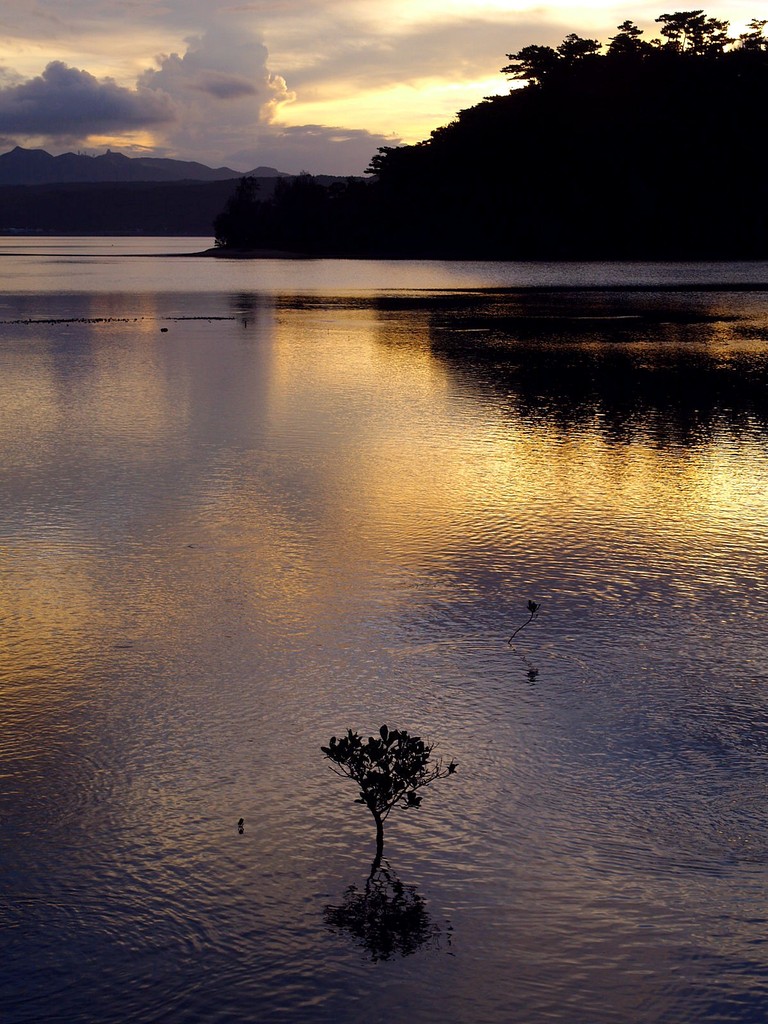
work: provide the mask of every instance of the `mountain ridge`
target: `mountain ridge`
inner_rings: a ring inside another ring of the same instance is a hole
[[[121,153],[108,150],[104,154],[93,156],[68,152],[55,157],[43,149],[27,149],[18,146],[0,156],[0,185],[48,185],[82,183],[174,182],[185,181],[209,182],[235,179],[247,176],[261,178],[290,176],[286,173],[264,165],[243,173],[228,167],[211,168],[200,162],[151,157],[128,157]]]

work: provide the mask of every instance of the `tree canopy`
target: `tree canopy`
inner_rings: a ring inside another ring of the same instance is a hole
[[[501,71],[511,79],[511,91],[469,107],[417,145],[380,148],[370,162],[368,183],[355,179],[327,189],[299,179],[282,184],[272,200],[258,204],[249,243],[312,252],[457,258],[765,258],[768,254],[768,178],[764,172],[763,142],[768,116],[768,22],[757,18],[735,39],[727,22],[694,10],[659,15],[657,35],[649,40],[634,21],[624,21],[606,44],[570,32],[559,46],[531,44],[509,55]]]
[[[767,51],[768,41],[764,33],[767,21],[754,19],[749,23],[748,30],[736,39],[728,35],[730,22],[706,16],[704,10],[696,10],[661,14],[655,21],[660,25],[659,36],[650,40],[642,40],[643,30],[630,20],[624,21],[618,28],[618,34],[610,39],[606,54],[615,57],[643,57],[651,59],[656,55],[683,55],[708,58],[723,57],[727,52],[750,51]],[[571,70],[577,62],[600,55],[602,44],[593,39],[585,39],[571,32],[556,49],[549,46],[529,45],[514,53],[507,54],[510,63],[500,70],[512,78],[539,85],[554,72]]]
[[[340,738],[332,737],[328,746],[320,747],[335,773],[353,781],[360,792],[356,802],[366,805],[374,818],[377,830],[377,847],[372,869],[372,875],[378,868],[382,859],[384,836],[383,826],[392,809],[397,806],[412,808],[420,806],[422,798],[418,791],[430,785],[435,781],[456,773],[457,763],[452,761],[445,766],[441,759],[432,760],[433,745],[404,730],[391,730],[385,725],[381,725],[378,737],[371,737],[365,742],[359,734],[350,730]]]

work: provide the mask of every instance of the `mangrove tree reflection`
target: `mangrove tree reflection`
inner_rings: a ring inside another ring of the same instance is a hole
[[[386,861],[377,867],[375,862],[363,889],[351,884],[345,891],[342,904],[326,906],[324,920],[330,929],[351,936],[374,962],[412,955],[422,948],[435,949],[441,946],[442,930],[429,915],[426,902],[415,886],[404,884]],[[449,947],[451,927],[447,923],[445,943]]]
[[[522,293],[492,293],[433,300],[428,312],[430,347],[442,364],[481,383],[514,405],[516,413],[530,421],[547,422],[566,433],[587,425],[596,427],[609,441],[629,441],[641,432],[656,445],[697,445],[711,440],[723,427],[735,434],[754,429],[768,434],[768,415],[764,399],[768,378],[768,361],[764,346],[768,331],[764,293],[745,293],[737,295],[587,290]]]

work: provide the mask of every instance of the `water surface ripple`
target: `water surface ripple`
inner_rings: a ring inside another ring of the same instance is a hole
[[[0,1002],[6,1022],[370,1022],[404,1017],[421,1022],[561,1024],[755,1024],[768,1016],[767,871],[768,648],[765,639],[768,548],[768,290],[764,265],[545,265],[163,260],[161,241],[8,240],[0,310],[0,690],[4,726],[0,732]],[[388,823],[386,876],[377,883],[396,930],[383,932],[363,898],[375,837],[367,812],[324,764],[319,745],[350,726],[369,733],[383,722],[426,735],[460,770]],[[526,625],[528,600],[542,603],[538,617]]]

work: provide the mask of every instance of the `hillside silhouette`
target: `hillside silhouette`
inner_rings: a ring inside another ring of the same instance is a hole
[[[508,95],[492,97],[466,110],[420,144],[380,149],[370,162],[371,181],[350,180],[325,187],[309,175],[279,181],[271,198],[261,197],[254,186],[242,183],[215,222],[216,244],[228,248],[279,248],[310,253],[455,258],[530,259],[684,259],[768,258],[768,184],[763,157],[768,99],[768,44],[765,21],[755,20],[737,40],[728,35],[729,25],[698,10],[659,16],[659,37],[648,42],[634,22],[624,22],[606,45],[571,33],[558,48],[532,45],[509,55],[502,70],[515,84]]]
[[[0,186],[0,234],[85,235],[129,235],[210,236],[212,222],[236,183],[238,179],[219,181],[75,183],[21,186]],[[272,181],[265,180],[264,185],[268,189]]]
[[[195,162],[155,158],[132,158],[110,151],[98,156],[70,153],[53,156],[42,150],[26,150],[18,147],[0,156],[0,234],[139,235],[209,236],[214,218],[220,212],[241,179],[241,173],[228,168],[210,168]],[[289,175],[270,167],[259,166],[246,175],[258,185],[260,197],[270,198],[278,180]],[[316,180],[327,185],[336,179],[325,176]]]
[[[198,162],[154,157],[129,157],[109,149],[101,155],[68,152],[54,156],[42,149],[27,149],[17,146],[0,156],[0,185],[48,185],[70,183],[101,183],[205,181],[233,180],[242,176],[243,172],[227,167],[212,168]],[[284,176],[285,172],[270,167],[261,166],[244,173],[250,176],[267,178]]]

